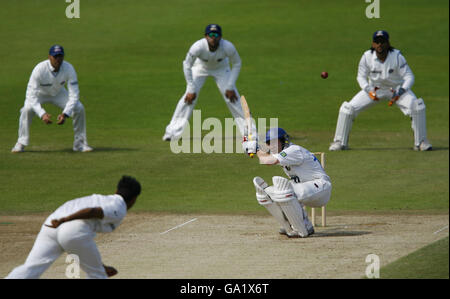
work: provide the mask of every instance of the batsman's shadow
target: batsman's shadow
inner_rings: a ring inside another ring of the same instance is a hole
[[[346,237],[359,236],[373,233],[369,231],[350,231],[330,230],[325,230],[323,231],[316,232],[310,237]]]

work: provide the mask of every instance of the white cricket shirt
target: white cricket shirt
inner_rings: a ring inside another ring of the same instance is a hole
[[[63,61],[58,72],[55,72],[49,60],[45,60],[36,65],[31,74],[27,87],[25,102],[32,106],[36,114],[41,118],[45,112],[40,103],[40,96],[56,96],[65,85],[67,85],[69,99],[63,111],[63,113],[73,117],[73,109],[79,98],[79,89],[77,75],[74,68],[70,63]]]
[[[218,48],[213,52],[210,51],[206,37],[195,42],[190,48],[183,63],[183,68],[187,85],[188,92],[192,93],[195,92],[195,88],[192,73],[192,66],[199,67],[204,71],[217,70],[223,67],[225,72],[231,62],[232,66],[231,73],[227,86],[226,86],[228,90],[232,90],[240,72],[241,66],[241,59],[234,45],[230,42],[221,38]]]
[[[329,176],[325,172],[321,165],[320,161],[310,152],[306,149],[298,145],[292,144],[277,154],[272,155],[278,159],[279,163],[283,168],[284,172],[295,181],[297,176],[301,183],[317,179],[324,179],[330,181]]]
[[[46,219],[45,224],[47,225],[51,225],[51,220],[63,218],[75,213],[83,209],[101,207],[104,214],[104,219],[94,219],[84,220],[91,222],[94,232],[102,232],[104,233],[111,232],[120,225],[127,212],[126,204],[123,198],[118,194],[110,195],[104,195],[94,194],[89,196],[79,198],[71,200],[65,203],[56,210]]]
[[[414,83],[414,75],[407,63],[406,60],[399,50],[395,49],[393,51],[388,53],[386,60],[383,62],[377,58],[376,51],[369,50],[364,53],[359,63],[357,80],[361,88],[362,89],[367,91],[373,89],[373,87],[378,87],[381,89],[387,89],[401,87],[407,90],[411,88]]]

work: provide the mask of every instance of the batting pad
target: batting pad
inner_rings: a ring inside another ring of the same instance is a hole
[[[278,204],[291,225],[292,225],[293,229],[298,232],[301,237],[308,237],[308,232],[305,223],[303,215],[303,209],[299,202],[298,202],[296,198],[289,198],[291,199],[277,201]]]
[[[304,219],[303,215],[304,211],[301,205],[298,201],[290,181],[285,178],[277,176],[275,176],[272,178],[274,185],[272,190],[268,188],[267,192],[270,196],[273,201],[277,203],[280,208],[294,230],[299,233],[300,237],[308,237],[308,232],[306,228]]]
[[[427,136],[426,123],[426,108],[423,99],[419,98],[418,100],[413,103],[413,107],[411,117],[412,115],[412,128],[414,132],[414,141],[416,146],[419,146],[422,141],[426,140]]]
[[[279,176],[275,176],[272,178],[274,189],[275,187],[276,191],[283,191],[292,189],[292,187],[289,180],[283,177]]]
[[[264,189],[268,187],[268,185],[263,179],[259,177],[254,177],[253,181],[256,191],[256,196],[259,204],[265,207],[272,216],[277,220],[281,227],[285,229],[288,234],[293,232],[290,224],[287,220],[281,209],[277,203],[273,202],[269,196]]]
[[[349,103],[345,101],[341,106],[339,112],[334,141],[340,141],[343,146],[347,146],[348,144],[348,140],[350,131],[352,127],[354,115],[355,114],[354,109]]]

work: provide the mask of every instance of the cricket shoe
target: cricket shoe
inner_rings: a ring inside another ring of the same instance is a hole
[[[171,141],[172,137],[170,134],[167,133],[166,132],[162,138],[163,141]]]
[[[11,152],[13,153],[17,153],[24,152],[24,150],[25,146],[18,142],[17,142],[13,148],[12,148]]]
[[[300,234],[296,231],[292,230],[289,232],[287,232],[284,228],[280,228],[279,233],[279,234],[284,235],[285,235],[290,238],[301,238]],[[308,233],[307,237],[313,234],[314,234],[314,228],[312,227],[307,229]]]
[[[420,144],[419,146],[414,146],[414,150],[419,151],[430,151],[432,150],[432,146],[427,139],[424,139]]]
[[[73,150],[73,151],[78,152],[92,152],[93,150],[93,148],[87,145],[88,144],[86,144],[81,143],[83,144],[74,145]]]
[[[347,149],[347,146],[342,145],[340,141],[336,141],[332,143],[331,144],[329,148],[330,151],[338,151]]]
[[[296,231],[292,230],[291,229],[288,233],[285,228],[280,228],[279,230],[279,234],[281,235],[285,235],[289,237],[299,237],[298,233]]]

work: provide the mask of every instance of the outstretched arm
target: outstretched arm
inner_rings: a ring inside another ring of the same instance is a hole
[[[277,158],[270,154],[266,152],[259,150],[257,152],[258,159],[259,157],[260,164],[270,165],[274,165],[279,163],[279,161]]]

